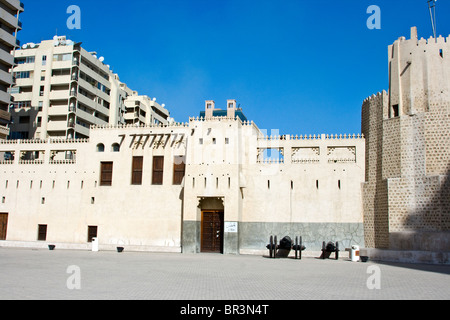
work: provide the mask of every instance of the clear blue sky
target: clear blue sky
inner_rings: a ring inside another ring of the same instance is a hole
[[[282,134],[359,133],[362,101],[369,96],[388,87],[387,46],[402,36],[409,38],[410,26],[418,26],[419,37],[429,38],[432,34],[427,0],[281,0],[89,0],[23,0],[26,10],[21,16],[23,30],[19,32],[20,43],[35,42],[52,39],[56,33],[77,42],[82,42],[87,51],[97,51],[128,86],[141,94],[156,98],[159,103],[164,103],[176,121],[186,122],[189,116],[198,116],[206,100],[214,99],[218,108],[226,108],[226,99],[236,99],[249,119],[255,121],[260,129],[277,130]],[[450,35],[450,0],[438,0],[437,5],[437,34]],[[69,30],[66,23],[70,15],[66,13],[69,5],[78,5],[81,10],[81,30]],[[369,5],[377,5],[381,11],[381,29],[369,30],[366,23],[371,14],[366,12]]]

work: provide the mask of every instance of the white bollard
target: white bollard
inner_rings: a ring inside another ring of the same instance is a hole
[[[359,246],[355,245],[352,245],[351,250],[351,261],[354,262],[358,262],[360,259],[360,250]]]
[[[92,238],[92,252],[97,252],[99,251],[98,238],[94,238],[96,237]]]

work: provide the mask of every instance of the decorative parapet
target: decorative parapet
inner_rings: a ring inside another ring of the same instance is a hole
[[[61,165],[62,164],[76,164],[76,160],[74,159],[68,159],[66,160],[51,160],[50,159],[49,164]]]
[[[142,124],[138,125],[132,124],[128,124],[108,125],[110,124],[104,125],[91,125],[90,129],[93,130],[120,129],[137,128],[170,128],[175,127],[173,128],[182,127],[188,127],[190,123],[174,122],[173,123],[167,124]]]
[[[83,143],[89,143],[90,141],[90,140],[86,138],[84,139],[48,139],[50,140],[49,143],[55,144],[70,143],[68,144]]]
[[[39,165],[44,164],[44,160],[19,160],[19,164],[33,164],[33,165],[37,164]]]
[[[260,164],[284,164],[284,159],[276,159],[266,158],[268,159],[263,159],[257,160],[257,163]]]
[[[332,135],[327,134],[315,135],[299,135],[301,136],[295,135],[283,135],[267,136],[259,137],[258,140],[270,141],[297,140],[332,140],[355,139],[365,139],[364,135],[359,133],[357,134],[330,134]]]
[[[383,96],[388,95],[388,92],[385,90],[382,91],[377,93],[378,94],[373,94],[369,97],[368,97],[363,100],[363,104],[366,104],[367,102],[374,101],[372,100],[378,99]]]
[[[0,144],[49,144],[47,143],[55,144],[72,143],[70,144],[85,143],[89,143],[90,139],[65,139],[61,138],[61,139],[50,138],[45,140],[37,139],[7,140],[0,140]]]

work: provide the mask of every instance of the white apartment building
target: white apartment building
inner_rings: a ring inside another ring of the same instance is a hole
[[[129,111],[133,114],[127,114],[127,98],[132,97],[132,102],[147,100],[121,82],[118,75],[113,73],[109,65],[104,64],[104,57],[97,57],[97,52],[89,52],[82,48],[80,43],[75,43],[64,36],[55,36],[53,40],[44,41],[39,44],[29,43],[22,46],[21,50],[16,51],[15,58],[16,66],[14,70],[15,85],[12,89],[14,103],[11,109],[12,118],[11,131],[11,139],[29,139],[64,138],[72,139],[89,138],[90,126],[127,124],[129,119],[134,119],[135,110]],[[143,107],[146,117],[142,118],[144,124],[146,118],[150,121],[156,117],[160,123],[166,123],[169,113],[165,108],[152,100],[148,108]]]
[[[19,42],[17,39],[17,32],[23,28],[19,18],[20,13],[24,11],[24,6],[19,0],[0,0],[0,139],[5,139],[9,134],[9,124],[11,117],[9,111],[9,107],[11,103],[11,94],[8,92],[13,82],[10,71],[14,64],[14,58],[12,52],[19,46]]]

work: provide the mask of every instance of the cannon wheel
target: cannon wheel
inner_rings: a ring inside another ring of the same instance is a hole
[[[336,248],[335,257],[337,261],[339,258],[339,244],[340,243],[336,242]]]
[[[300,235],[299,240],[300,240],[299,243],[299,248],[298,246],[299,250],[299,258],[301,261],[302,257],[302,238]]]
[[[295,242],[295,247],[294,245],[295,252],[295,259],[297,259],[298,253],[297,255],[298,245],[298,238],[296,235]]]
[[[273,236],[270,236],[269,249],[269,255],[271,259],[273,256]]]
[[[277,237],[276,235],[274,239],[273,252],[273,258],[275,259],[277,256],[277,248],[278,246]]]

